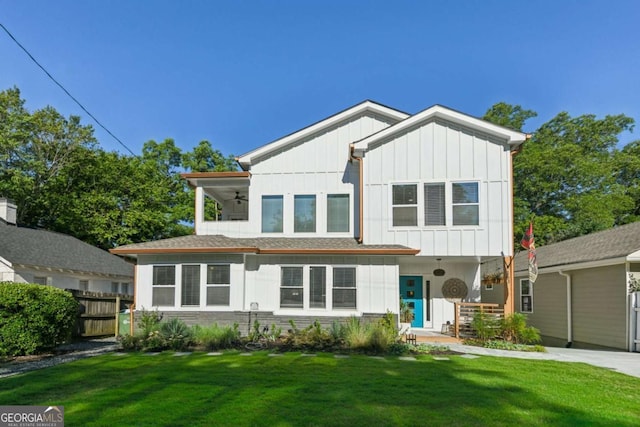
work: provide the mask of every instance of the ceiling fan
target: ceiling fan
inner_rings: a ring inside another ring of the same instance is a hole
[[[241,204],[243,202],[248,202],[248,200],[245,195],[240,195],[238,191],[235,192],[235,197],[231,199],[227,199],[227,201],[230,200],[236,201],[237,204]]]

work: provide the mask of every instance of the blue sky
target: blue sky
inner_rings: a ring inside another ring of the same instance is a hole
[[[186,151],[205,138],[225,154],[242,154],[369,98],[411,114],[437,103],[480,117],[494,103],[503,101],[537,111],[540,117],[527,123],[525,131],[531,131],[560,112],[603,115],[623,113],[640,122],[640,1],[345,1],[153,1],[131,0],[89,1],[0,0],[0,22],[95,116],[138,155],[145,140],[172,138]],[[93,121],[31,62],[4,32],[0,31],[0,91],[17,85],[30,111],[50,104],[64,115],[80,115],[86,125]],[[95,124],[97,138],[104,149],[126,152],[120,145]],[[622,144],[639,138],[636,133],[621,135]]]

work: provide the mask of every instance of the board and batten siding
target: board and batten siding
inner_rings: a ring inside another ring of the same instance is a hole
[[[258,159],[251,165],[251,183],[249,187],[249,220],[236,229],[225,231],[225,235],[232,237],[261,235],[262,195],[283,195],[283,233],[270,233],[265,236],[273,236],[354,237],[359,227],[356,206],[357,201],[358,165],[350,162],[350,144],[387,127],[391,124],[388,118],[368,113],[349,119]],[[348,194],[350,199],[350,224],[348,233],[327,233],[326,226],[327,194]],[[316,233],[293,233],[294,195],[316,195]],[[207,222],[198,228],[200,234],[207,234]]]
[[[566,278],[557,273],[539,274],[533,286],[533,313],[524,313],[527,317],[527,321],[528,325],[538,328],[543,336],[565,341],[567,340],[567,305]],[[521,312],[521,288],[520,283],[526,277],[516,277],[515,284],[515,307],[516,311]]]
[[[576,271],[571,273],[573,288],[573,329],[574,341],[592,344],[600,346],[627,349],[626,315],[627,305],[626,273],[624,265],[617,265]]]
[[[367,243],[399,244],[422,249],[421,255],[442,256],[498,256],[511,253],[512,227],[511,223],[510,182],[511,155],[507,144],[481,134],[439,120],[435,120],[421,125],[370,148],[364,158],[364,238]],[[450,226],[451,199],[450,188],[451,182],[475,181],[479,183],[479,226]],[[393,183],[418,183],[418,227],[391,227],[391,187]],[[436,227],[420,225],[424,215],[423,183],[444,182],[447,186],[447,226]]]

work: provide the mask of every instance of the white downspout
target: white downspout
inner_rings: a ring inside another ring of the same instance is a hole
[[[572,346],[572,339],[573,341],[572,332],[572,282],[570,274],[565,274],[562,270],[558,273],[566,278],[566,285],[567,307],[567,342],[566,347],[569,348]]]

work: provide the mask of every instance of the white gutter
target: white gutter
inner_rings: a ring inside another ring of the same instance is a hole
[[[573,338],[572,333],[572,284],[571,275],[567,274],[560,270],[558,273],[566,278],[566,284],[567,306],[567,342],[566,347],[569,348],[572,346],[572,342]]]

